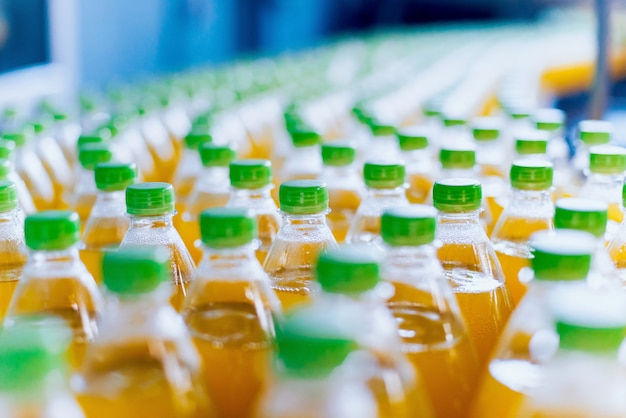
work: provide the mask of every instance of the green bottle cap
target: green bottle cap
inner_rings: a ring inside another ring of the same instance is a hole
[[[37,121],[35,122],[31,122],[25,125],[29,128],[36,134],[40,134],[44,132],[45,132],[48,127],[41,121]]]
[[[426,149],[429,145],[432,134],[432,130],[421,126],[410,126],[412,127],[400,128],[397,132],[397,136],[400,148],[403,151],[410,151]]]
[[[248,209],[242,208],[223,207],[208,209],[202,212],[199,217],[200,230],[202,242],[208,247],[218,249],[239,247],[250,243],[257,237],[257,231],[256,218],[254,212]]]
[[[325,166],[348,166],[354,162],[356,155],[356,151],[354,147],[348,143],[342,142],[334,142],[330,143],[324,143],[321,148],[322,159]]]
[[[162,283],[169,282],[171,278],[170,253],[166,247],[158,246],[128,247],[122,250],[105,252],[102,263],[102,271],[104,284],[109,291],[119,295],[135,295],[149,293],[158,288]]]
[[[296,126],[292,126],[289,132],[292,140],[293,146],[298,148],[312,146],[320,144],[322,141],[322,136],[318,132],[311,128],[300,124]]]
[[[231,186],[238,189],[257,189],[265,187],[271,184],[272,172],[271,162],[269,160],[259,159],[245,159],[231,162],[229,166],[229,175]]]
[[[522,155],[542,155],[547,153],[548,136],[546,132],[542,131],[534,131],[530,130],[525,132],[517,133],[515,139],[515,149],[517,154]]]
[[[613,124],[607,121],[595,120],[584,120],[578,123],[579,138],[585,145],[590,146],[606,144],[610,142],[613,129]]]
[[[532,116],[532,120],[533,120],[537,129],[545,131],[552,132],[560,129],[564,126],[566,115],[562,110],[554,108],[548,108],[544,109],[540,109],[534,112]]]
[[[368,119],[368,124],[373,136],[394,136],[396,133],[396,127],[392,124],[381,120],[377,118],[373,117],[373,118]]]
[[[218,145],[211,143],[205,143],[200,146],[200,156],[204,167],[227,167],[236,157],[236,153],[234,149],[226,145]]]
[[[0,180],[7,180],[12,170],[12,163],[8,159],[0,158]]]
[[[305,308],[293,311],[276,327],[276,342],[278,358],[286,374],[297,376],[301,378],[318,378],[326,376],[343,363],[350,353],[356,350],[358,346],[349,325],[336,320],[331,312],[320,312]]]
[[[553,165],[549,161],[537,159],[521,160],[513,162],[510,171],[511,186],[516,189],[521,190],[546,190],[552,187],[553,177]]]
[[[425,102],[422,108],[422,113],[427,117],[438,117],[442,116],[442,102],[438,97],[433,97]]]
[[[548,306],[556,325],[556,330],[559,336],[559,349],[581,351],[597,354],[617,354],[624,340],[626,333],[626,306],[623,294],[603,291],[590,292],[586,289],[579,289],[563,290],[553,293],[548,300]]]
[[[15,144],[16,147],[20,147],[26,144],[27,137],[26,133],[20,132],[12,132],[10,133],[6,133],[2,134],[2,139],[6,140],[11,141]]]
[[[110,191],[121,191],[126,189],[129,185],[133,184],[137,176],[137,166],[133,163],[98,163],[94,169],[96,186],[98,190],[109,192]]]
[[[590,148],[590,153],[589,168],[592,174],[605,174],[609,175],[622,174],[626,169],[626,149],[618,146],[606,145],[598,145]]]
[[[16,209],[18,206],[17,190],[14,182],[6,180],[0,180],[0,212],[5,212]]]
[[[100,163],[105,163],[111,161],[113,157],[113,155],[108,145],[103,143],[94,143],[90,144],[86,144],[80,147],[78,151],[78,159],[82,167],[88,170],[94,170],[96,165]]]
[[[186,135],[184,141],[186,148],[193,150],[199,150],[200,146],[206,143],[212,142],[212,137],[209,131],[209,127],[205,126],[195,125],[191,131],[191,132]]]
[[[474,167],[476,163],[476,155],[475,150],[464,148],[466,149],[440,148],[439,161],[444,169],[470,169]]]
[[[534,271],[534,280],[547,281],[562,281],[585,280],[589,272],[592,256],[595,251],[596,245],[595,237],[586,232],[573,230],[558,229],[554,231],[541,231],[532,235],[530,243],[532,250],[531,266]]]
[[[0,392],[26,392],[40,389],[52,372],[61,372],[61,377],[64,372],[63,356],[69,344],[66,333],[56,333],[54,329],[48,326],[44,327],[39,327],[21,322],[15,326],[4,329],[0,338]]]
[[[82,135],[78,138],[77,142],[77,146],[79,149],[85,145],[90,144],[100,144],[106,142],[105,138],[106,134],[101,130],[98,134],[86,135]]]
[[[443,115],[443,126],[448,127],[463,126],[467,124],[467,119],[466,117],[459,114],[448,113],[444,112]]]
[[[365,292],[374,288],[381,281],[379,270],[380,258],[375,251],[364,247],[343,247],[322,253],[319,257],[316,268],[316,277],[323,291],[329,293],[356,294]]]
[[[555,205],[555,214],[554,221],[556,229],[572,229],[587,232],[597,237],[602,237],[605,233],[608,220],[608,205],[604,202],[590,199],[574,198],[564,198],[557,201]]]
[[[433,187],[433,198],[434,206],[437,210],[445,212],[462,212],[479,210],[481,208],[482,190],[481,184],[477,180],[464,178],[450,178],[436,181]]]
[[[487,141],[493,141],[498,139],[500,135],[502,128],[502,123],[500,119],[493,117],[477,117],[472,122],[472,130],[473,136],[475,140],[480,142]]]
[[[80,223],[78,214],[72,211],[53,210],[34,213],[27,216],[25,220],[24,229],[26,246],[31,249],[36,251],[45,250],[64,250],[78,243],[80,238]]]
[[[0,139],[0,158],[9,160],[13,158],[16,146],[16,143],[13,141],[4,139]]]
[[[526,106],[519,104],[510,104],[505,107],[505,109],[508,115],[513,119],[519,120],[520,119],[525,119],[530,117],[532,112],[530,106]]]
[[[432,243],[435,239],[436,217],[436,213],[435,209],[429,206],[421,205],[412,205],[407,207],[389,209],[384,212],[381,218],[381,235],[384,242],[391,246],[418,246]]]
[[[405,178],[405,168],[404,164],[395,162],[375,161],[364,163],[363,173],[364,181],[367,187],[377,189],[387,189],[400,187],[404,184]]]
[[[130,215],[149,216],[158,216],[172,213],[175,209],[175,204],[174,189],[172,185],[164,182],[147,182],[145,183],[138,183],[130,185],[126,188],[126,199],[127,211]]]
[[[286,213],[306,215],[307,214],[314,214],[324,212],[328,209],[328,192],[325,183],[317,180],[293,180],[280,184],[279,193],[280,210]]]

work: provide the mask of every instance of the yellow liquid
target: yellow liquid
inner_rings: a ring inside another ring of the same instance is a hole
[[[96,302],[95,297],[87,287],[78,278],[70,277],[59,277],[57,278],[25,278],[17,288],[10,309],[11,316],[31,315],[43,315],[57,317],[64,320],[73,333],[73,339],[70,348],[70,365],[75,369],[81,366],[87,344],[94,338],[96,315]]]
[[[339,244],[344,241],[353,218],[362,200],[361,196],[356,190],[338,189],[329,189],[329,205],[330,211],[327,216],[327,223]]]
[[[406,191],[406,196],[411,204],[421,204],[425,203],[429,196],[429,194],[432,189],[433,181],[429,176],[421,173],[408,173],[407,175],[408,187]]]
[[[16,237],[12,240],[10,235],[5,235],[4,239],[0,240],[0,324],[5,316],[12,298],[15,289],[22,274],[24,266],[27,260],[27,256],[22,247],[23,243],[22,239]],[[5,223],[9,230],[14,227],[7,221],[1,220],[0,223]],[[9,234],[11,232],[4,230]]]
[[[63,199],[65,191],[71,187],[72,181],[71,169],[60,148],[55,140],[51,138],[44,138],[45,143],[41,144],[40,159],[52,182],[55,199],[54,206],[57,210],[67,207],[67,203]]]
[[[55,196],[52,182],[48,174],[45,170],[41,162],[34,153],[29,153],[28,158],[24,158],[23,167],[17,166],[16,169],[19,175],[23,180],[31,194],[35,207],[39,210],[55,209]]]
[[[506,280],[507,286],[511,295],[511,300],[514,307],[518,305],[520,301],[527,292],[527,285],[519,280],[519,274],[522,269],[530,266],[530,258],[516,256],[507,254],[505,252],[495,251],[502,267]]]
[[[256,257],[260,264],[263,265],[268,252],[277,234],[280,227],[280,221],[278,213],[272,214],[257,214],[257,229],[258,233],[259,247],[256,251]]]
[[[87,269],[92,275],[97,284],[102,283],[102,260],[104,253],[107,249],[112,249],[117,248],[122,241],[127,230],[130,222],[126,215],[118,218],[101,218],[92,220],[92,227],[85,232],[82,240],[84,247],[80,252],[80,257]]]
[[[408,359],[424,378],[423,382],[430,401],[434,408],[436,417],[465,417],[470,405],[479,373],[478,361],[473,347],[461,321],[448,312],[441,312],[433,305],[433,295],[402,283],[394,282],[395,294],[388,302],[388,307],[397,321],[400,335],[403,343],[403,350]]]
[[[608,219],[614,221],[618,223],[619,223],[623,222],[624,216],[619,203],[612,203],[608,205]]]
[[[202,250],[195,245],[200,239],[200,231],[198,218],[201,212],[207,209],[217,207],[224,207],[230,198],[230,193],[211,194],[207,193],[198,193],[194,200],[187,203],[186,211],[182,216],[180,220],[180,225],[179,232],[196,265],[199,263],[202,257]]]
[[[197,278],[191,290],[190,298],[183,314],[205,367],[205,382],[220,417],[229,418],[244,418],[250,416],[265,386],[266,379],[270,370],[272,352],[271,350],[273,329],[269,329],[268,324],[272,328],[270,303],[259,283],[246,281],[231,281]],[[268,286],[266,291],[271,291]]]
[[[172,245],[170,249],[171,255],[171,262],[173,273],[173,287],[172,294],[170,298],[170,304],[178,311],[180,311],[182,307],[187,294],[187,290],[192,281],[195,272],[188,265],[187,258],[188,256],[184,250],[184,248],[177,248],[176,246]]]
[[[461,311],[466,322],[470,338],[476,350],[481,367],[486,364],[493,349],[512,311],[512,304],[509,291],[506,285],[495,278],[486,276],[484,272],[472,270],[480,266],[487,271],[495,271],[497,264],[493,263],[497,260],[483,260],[479,258],[482,254],[476,253],[473,245],[453,244],[445,244],[438,250],[438,255],[455,295]],[[486,267],[483,263],[489,263]]]
[[[483,376],[482,381],[476,396],[469,416],[472,418],[500,418],[515,417],[525,397],[522,393],[515,391],[501,383],[493,377],[489,371],[486,371]]]
[[[199,380],[199,373],[182,366],[175,344],[169,341],[129,341],[115,346],[105,347],[87,358],[81,374],[87,384],[86,388],[80,390],[77,394],[77,399],[88,418],[135,418],[140,417],[161,418],[186,418],[215,417],[208,399]]]
[[[78,197],[77,201],[72,205],[71,209],[75,211],[79,215],[81,230],[82,231],[86,225],[88,219],[90,215],[92,209],[97,197],[95,193],[83,195]]]

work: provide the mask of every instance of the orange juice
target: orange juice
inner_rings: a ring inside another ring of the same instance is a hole
[[[80,257],[88,271],[92,274],[96,283],[100,284],[102,281],[102,257],[107,249],[116,249],[122,241],[130,223],[127,217],[111,218],[103,218],[93,220],[82,239],[83,245],[80,251]]]
[[[608,219],[615,222],[620,223],[624,220],[624,215],[621,208],[619,203],[610,203],[608,206]]]
[[[328,224],[333,233],[338,244],[344,241],[353,218],[361,202],[362,198],[358,190],[340,189],[329,188],[329,203],[330,211],[327,216]]]
[[[409,173],[407,175],[408,188],[406,190],[406,194],[407,198],[411,204],[424,204],[428,198],[429,194],[432,189],[433,181],[429,176],[423,173]]]
[[[9,209],[6,205],[16,205],[16,190],[14,186],[7,182],[0,181],[0,194],[4,200],[0,204],[4,204],[7,211],[0,214],[0,321],[4,319],[6,313],[9,306],[15,289],[22,274],[27,259],[27,255],[23,249],[24,241],[22,226],[18,218],[19,214],[15,209]],[[7,191],[13,191],[12,197],[7,195]]]
[[[272,341],[273,336],[272,307],[267,295],[271,290],[260,282],[250,281],[234,281],[212,277],[197,277],[190,291],[190,299],[185,306],[184,317],[206,369],[204,376],[208,388],[220,417],[230,418],[249,417],[257,401],[270,370]]]
[[[55,208],[63,208],[68,206],[64,199],[64,192],[69,190],[74,181],[71,168],[56,140],[52,137],[47,135],[43,135],[36,141],[37,153],[42,163],[52,182],[55,197]]]
[[[35,206],[38,210],[55,209],[55,190],[51,179],[38,156],[34,153],[32,149],[24,149],[24,151],[18,154],[16,166],[17,172],[24,181],[31,194]]]
[[[156,177],[161,181],[169,181],[174,174],[178,160],[177,149],[169,134],[159,119],[155,117],[146,117],[142,122],[141,131],[146,144],[154,161]]]
[[[470,415],[471,418],[489,418],[516,417],[516,414],[525,398],[520,388],[514,389],[506,384],[506,376],[508,372],[517,380],[520,376],[530,379],[539,377],[533,371],[533,365],[528,362],[517,360],[502,360],[493,362],[483,376],[479,392],[475,399]]]

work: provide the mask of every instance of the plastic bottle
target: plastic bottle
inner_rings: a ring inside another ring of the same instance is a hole
[[[256,251],[256,257],[261,264],[264,262],[271,245],[277,234],[281,224],[281,218],[276,205],[270,194],[273,187],[272,182],[272,167],[270,161],[264,160],[248,159],[250,160],[240,160],[232,162],[229,167],[229,177],[232,188],[231,197],[226,206],[248,208],[254,211],[257,222],[257,230],[258,247]]]
[[[206,143],[212,142],[212,138],[208,131],[208,126],[201,125],[196,127],[189,133],[185,137],[181,158],[176,171],[173,182],[176,192],[177,211],[184,214],[185,208],[185,204],[202,170],[202,161],[199,154],[200,146]]]
[[[354,147],[347,143],[335,141],[336,142],[322,144],[322,157],[324,166],[319,179],[326,183],[329,195],[329,205],[330,211],[327,217],[328,224],[339,244],[344,241],[351,223],[363,198],[364,188],[359,174],[354,165],[354,161],[356,157],[356,151]]]
[[[76,185],[69,200],[71,209],[77,212],[82,225],[85,226],[93,206],[95,204],[97,196],[97,190],[95,182],[94,173],[95,166],[100,163],[105,163],[111,161],[113,155],[108,145],[103,143],[98,144],[94,143],[81,146],[78,151],[78,156],[81,168],[78,175]]]
[[[581,288],[590,293],[586,278],[588,274],[595,245],[594,237],[585,232],[569,230],[557,230],[555,231],[541,231],[532,236],[531,245],[533,253],[531,264],[534,274],[527,293],[520,303],[511,317],[494,352],[478,390],[470,417],[476,418],[496,418],[514,416],[526,394],[541,382],[545,363],[554,354],[552,349],[556,342],[552,320],[547,303],[550,294],[562,288]]]
[[[93,278],[80,260],[78,251],[79,235],[79,220],[76,212],[66,211],[43,211],[26,217],[24,229],[26,246],[29,250],[28,259],[10,304],[4,324],[6,328],[17,325],[23,316],[46,315],[57,317],[65,321],[72,331],[73,337],[69,355],[70,366],[75,369],[81,364],[86,346],[97,336],[97,326],[96,322],[101,311],[101,295]]]
[[[17,198],[17,190],[15,184],[10,181],[0,180],[0,284],[1,288],[0,297],[0,321],[3,320],[8,308],[16,286],[22,274],[27,257],[24,246],[23,219],[23,214],[19,206]]]
[[[429,147],[430,142],[435,130],[429,127],[412,126],[398,129],[397,136],[401,153],[401,158],[404,162],[406,169],[406,175],[408,186],[406,190],[407,199],[412,203],[424,203],[428,198],[432,188],[433,180],[434,165],[432,161],[432,153]]]
[[[298,310],[281,323],[277,331],[277,357],[273,382],[263,395],[255,414],[255,418],[378,418],[376,401],[367,385],[361,369],[370,365],[367,360],[360,358],[360,353],[349,323],[341,323],[317,310],[313,316],[310,310]]]
[[[55,199],[55,193],[52,182],[41,161],[34,149],[31,141],[28,141],[27,135],[22,132],[16,132],[12,133],[4,133],[2,139],[13,141],[16,147],[16,153],[14,161],[16,170],[19,175],[24,181],[31,194],[35,207],[39,210],[54,209],[56,204]]]
[[[161,247],[135,247],[116,252],[108,252],[103,258],[103,272],[104,284],[107,290],[107,300],[100,325],[100,333],[88,349],[82,366],[79,370],[73,384],[77,398],[89,418],[110,417],[127,418],[140,416],[181,418],[202,416],[211,417],[216,416],[202,384],[202,367],[201,360],[193,345],[192,339],[182,319],[169,304],[171,274],[168,250]]]
[[[136,117],[122,114],[114,114],[108,123],[100,128],[110,131],[112,137],[112,141],[117,143],[129,150],[133,157],[133,161],[137,164],[138,171],[145,182],[156,181],[158,174],[155,162],[151,152],[143,138],[136,122]]]
[[[198,216],[205,209],[225,206],[230,198],[231,192],[229,181],[229,165],[236,157],[236,153],[230,146],[205,143],[200,148],[200,154],[204,168],[200,174],[186,203],[185,211],[181,216],[181,222],[179,228],[183,240],[196,264],[201,260],[202,250],[196,245],[199,241],[200,237],[198,225]]]
[[[591,269],[588,276],[589,285],[593,288],[613,288],[622,287],[617,272],[607,251],[605,237],[607,226],[608,213],[606,203],[596,200],[577,198],[565,198],[557,200],[554,220],[555,228],[560,229],[572,229],[591,233],[596,239],[596,250],[593,256]]]
[[[578,141],[573,162],[575,168],[581,172],[586,171],[589,167],[589,151],[591,147],[609,144],[612,135],[613,127],[611,122],[598,120],[583,120],[578,123]]]
[[[608,204],[609,219],[613,225],[610,229],[614,230],[619,222],[623,221],[623,214],[620,207],[621,201],[621,193],[624,182],[624,173],[626,170],[626,149],[617,146],[605,145],[591,147],[589,151],[589,163],[588,176],[585,183],[580,191],[579,196],[589,199],[599,200]]]
[[[402,163],[391,161],[374,161],[364,163],[363,176],[367,190],[367,194],[360,205],[346,235],[346,243],[353,244],[365,244],[380,245],[380,217],[385,209],[396,207],[407,206],[409,203],[407,199],[404,187],[405,179],[405,167]]]
[[[341,247],[321,254],[316,265],[316,278],[322,290],[314,299],[313,304],[304,309],[319,310],[334,317],[336,321],[354,323],[353,331],[360,346],[372,355],[373,363],[367,381],[377,401],[379,417],[393,417],[432,416],[432,407],[425,390],[424,381],[418,376],[402,352],[395,319],[384,304],[384,289],[380,289],[381,280],[379,271],[380,253],[372,249],[361,247]]]
[[[479,372],[478,360],[466,326],[458,305],[437,258],[434,242],[435,236],[436,212],[432,207],[415,205],[407,208],[388,209],[383,215],[381,221],[381,231],[383,240],[386,245],[386,255],[381,276],[394,287],[393,296],[387,300],[387,306],[395,318],[398,325],[398,333],[402,340],[402,351],[421,374],[437,417],[459,417],[464,416],[470,404]]]
[[[478,181],[470,179],[453,178],[436,181],[433,190],[434,207],[438,210],[437,223],[437,238],[442,244],[438,251],[438,257],[455,294],[461,311],[467,323],[470,336],[476,348],[481,367],[485,364],[512,310],[511,296],[493,246],[482,228],[479,218],[481,209],[481,187]]]
[[[154,161],[155,171],[155,176],[161,180],[170,181],[170,178],[174,175],[178,159],[177,149],[167,130],[157,114],[154,104],[146,102],[137,108],[137,114],[139,117],[137,120],[137,125]]]
[[[553,229],[554,207],[551,194],[553,171],[551,162],[543,160],[528,160],[514,161],[510,171],[512,195],[492,233],[491,239],[511,294],[513,305],[517,305],[527,290],[527,284],[520,281],[519,274],[522,269],[529,266],[532,256],[529,244],[531,235],[536,231]]]
[[[98,191],[96,201],[91,211],[81,238],[80,258],[99,285],[102,281],[102,258],[105,252],[117,249],[121,243],[130,225],[130,220],[126,214],[125,191],[128,186],[134,183],[137,173],[135,164],[113,163],[98,163],[94,170],[95,184]]]
[[[479,117],[473,119],[471,123],[472,134],[476,145],[476,160],[482,177],[488,177],[493,176],[505,178],[508,170],[507,160],[502,157],[506,154],[506,145],[501,137],[503,126],[502,120],[495,117]]]
[[[25,418],[34,417],[57,418],[84,418],[83,412],[70,391],[67,382],[67,375],[63,355],[66,346],[65,333],[59,334],[49,327],[34,327],[28,324],[22,324],[18,327],[4,330],[0,342],[0,416],[7,418]]]
[[[167,183],[157,182],[136,183],[127,187],[125,196],[127,212],[130,217],[130,226],[120,245],[120,250],[135,246],[164,246],[170,251],[170,264],[172,272],[171,304],[177,311],[181,308],[189,286],[195,273],[195,266],[193,260],[182,239],[173,225],[172,219],[175,209],[175,200],[173,186]]]
[[[14,161],[15,157],[15,142],[0,139],[0,179],[12,181],[16,186],[18,199],[23,212],[27,214],[34,213],[36,210],[31,193],[23,180],[15,169]]]
[[[585,292],[566,292],[562,295],[554,295],[550,303],[558,340],[558,350],[550,362],[546,364],[544,377],[537,386],[530,391],[516,417],[523,418],[540,417],[563,418],[614,418],[626,416],[626,405],[623,400],[626,389],[626,374],[624,370],[623,357],[624,335],[626,331],[626,305],[623,294],[606,294],[590,295]]]
[[[289,127],[289,132],[292,142],[292,147],[281,168],[279,178],[282,183],[290,180],[315,179],[320,175],[322,168],[322,162],[320,150],[320,146],[322,139],[321,135],[310,127],[300,124],[296,126]]]
[[[527,129],[529,130],[517,131],[514,136],[514,160],[529,159],[542,159],[549,160],[547,152],[549,137],[548,133],[544,131]]]
[[[367,118],[367,123],[371,131],[371,134],[366,142],[359,147],[360,159],[363,163],[376,160],[383,160],[396,161],[400,159],[400,151],[398,141],[396,137],[396,127],[389,123],[381,120],[375,117]]]
[[[287,311],[298,305],[307,303],[310,298],[311,288],[310,283],[313,279],[313,268],[320,253],[326,250],[337,246],[336,241],[326,222],[326,215],[328,211],[328,192],[324,183],[317,180],[296,180],[282,183],[279,190],[280,204],[280,210],[283,217],[283,222],[265,260],[263,267],[271,279],[272,287],[281,301],[283,309]]]
[[[274,320],[280,318],[280,306],[277,298],[270,286],[269,280],[255,256],[256,221],[254,212],[248,208],[210,208],[200,214],[200,228],[205,252],[185,302],[182,313],[206,368],[204,378],[210,393],[215,402],[218,416],[226,418],[241,418],[250,416],[269,376],[272,351],[275,335]]]
[[[447,110],[442,110],[441,117],[440,115],[443,125],[440,136],[439,141],[440,148],[459,146],[466,146],[472,144],[472,138],[467,125],[467,117],[459,112]]]

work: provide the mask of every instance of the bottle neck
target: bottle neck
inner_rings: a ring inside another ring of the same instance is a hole
[[[443,224],[476,223],[474,224],[480,225],[480,215],[482,208],[477,210],[461,212],[447,212],[439,211],[437,217],[438,223]]]
[[[251,201],[271,199],[271,190],[274,188],[271,184],[258,189],[248,189],[232,188],[232,192],[231,199],[239,201]]]
[[[121,205],[125,208],[125,190],[113,191],[108,191],[98,190],[96,204],[103,204],[110,205],[112,204]]]
[[[283,212],[281,212],[283,219],[284,225],[295,225],[326,226],[326,217],[327,211],[313,214],[294,214]]]
[[[605,188],[608,187],[616,187],[621,189],[623,185],[624,181],[624,174],[607,174],[593,173],[589,173],[586,183],[589,185],[598,186]]]
[[[217,268],[226,268],[241,267],[243,263],[250,262],[257,259],[255,253],[257,245],[254,241],[241,246],[229,248],[211,248],[203,245],[203,255],[202,264],[206,263]]]
[[[152,228],[173,227],[173,220],[174,212],[170,212],[165,214],[149,216],[131,215],[130,214],[131,228],[137,227],[140,228]]]
[[[2,212],[0,212],[0,222],[18,222],[19,218],[20,220],[22,215],[21,214],[22,212],[18,205],[18,207],[17,208],[10,210]]]
[[[376,199],[403,198],[405,195],[405,190],[403,186],[393,188],[379,188],[367,187],[367,199]]]
[[[528,203],[532,202],[537,204],[542,203],[540,204],[551,203],[552,201],[552,196],[551,189],[541,190],[524,190],[512,188],[512,192],[511,199],[512,204],[517,203]]]
[[[28,264],[39,266],[46,264],[64,264],[73,263],[79,261],[79,256],[78,243],[67,248],[56,250],[29,250],[28,255]]]
[[[357,172],[353,164],[342,166],[331,166],[325,165],[323,166],[322,175],[323,179],[327,181],[330,180],[346,178],[357,176]]]

